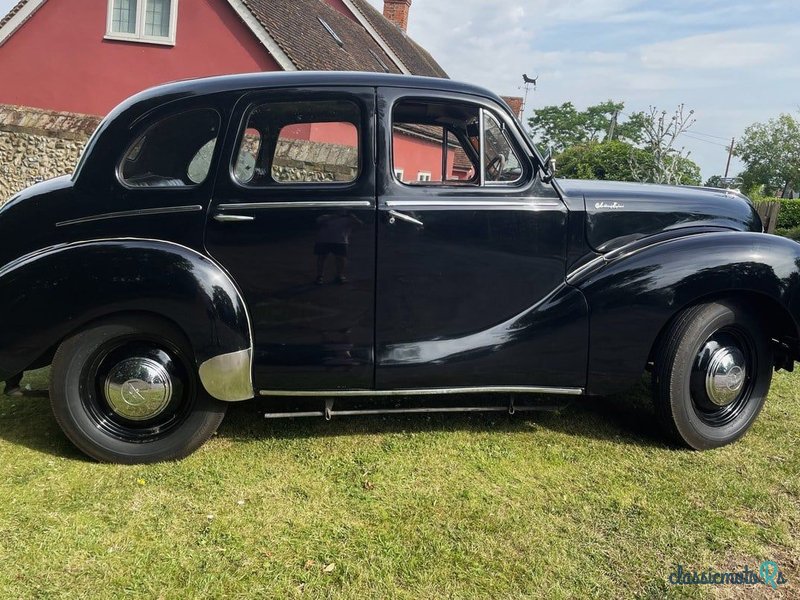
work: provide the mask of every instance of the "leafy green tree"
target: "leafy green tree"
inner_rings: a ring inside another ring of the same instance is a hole
[[[647,150],[619,140],[612,140],[604,142],[591,142],[570,147],[556,157],[557,175],[566,178],[626,181],[637,182],[642,180],[641,171],[652,172],[655,168],[655,159],[652,153]],[[674,168],[674,183],[686,185],[699,185],[701,181],[700,167],[686,157],[673,156],[667,160],[676,161]]]
[[[800,121],[791,115],[785,113],[765,123],[755,123],[746,129],[744,136],[735,149],[735,154],[742,159],[747,168],[741,175],[744,180],[745,189],[752,189],[764,186],[770,191],[779,190],[785,195],[787,191],[800,189]]]
[[[552,147],[557,154],[574,145],[604,141],[613,130],[612,139],[619,139],[638,143],[642,137],[644,121],[641,113],[634,114],[625,121],[620,120],[620,115],[624,107],[624,103],[609,100],[590,107],[583,111],[578,111],[570,101],[558,106],[547,106],[535,111],[529,122],[532,131],[542,145],[546,147]]]

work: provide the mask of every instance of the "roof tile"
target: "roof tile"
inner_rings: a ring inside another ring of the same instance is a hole
[[[423,47],[418,44],[397,26],[386,18],[366,0],[350,0],[391,49],[409,70],[410,74],[443,78],[449,78],[444,70]]]
[[[327,70],[385,72],[378,59],[393,73],[400,72],[391,59],[362,26],[320,0],[242,0],[245,5],[300,70]],[[324,20],[344,43],[341,47],[320,22]]]

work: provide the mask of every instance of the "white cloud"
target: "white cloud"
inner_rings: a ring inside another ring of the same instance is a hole
[[[779,59],[788,52],[788,43],[780,40],[788,39],[791,33],[787,28],[769,28],[757,30],[733,30],[692,36],[645,46],[641,49],[641,59],[644,66],[659,69],[738,69],[767,65]]]

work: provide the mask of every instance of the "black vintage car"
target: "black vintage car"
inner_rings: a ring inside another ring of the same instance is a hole
[[[41,183],[15,196],[0,211],[0,379],[52,363],[50,396],[55,417],[68,437],[87,454],[102,461],[143,462],[179,458],[198,448],[218,428],[228,404],[259,396],[280,397],[290,415],[327,415],[382,411],[388,396],[419,398],[419,404],[390,402],[388,410],[453,410],[453,404],[431,402],[430,395],[465,394],[484,403],[459,407],[514,410],[529,393],[598,396],[623,391],[651,370],[657,416],[672,439],[696,449],[719,447],[746,433],[764,404],[774,369],[791,369],[800,356],[800,244],[765,234],[752,204],[738,193],[722,190],[557,180],[503,100],[486,90],[445,80],[356,73],[289,73],[232,76],[175,83],[143,92],[115,109],[94,134],[73,176]]]

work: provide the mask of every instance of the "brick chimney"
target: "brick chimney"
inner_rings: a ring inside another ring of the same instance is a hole
[[[383,15],[390,21],[396,25],[405,32],[407,32],[410,7],[412,3],[412,0],[384,0]]]

